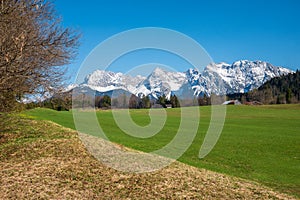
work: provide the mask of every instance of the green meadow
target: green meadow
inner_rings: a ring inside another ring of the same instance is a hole
[[[187,108],[181,109],[200,109],[200,123],[198,129],[197,134],[188,150],[178,160],[190,165],[215,171],[255,181],[271,187],[277,190],[295,195],[300,197],[300,105],[269,105],[267,106],[227,106],[227,112],[224,127],[221,135],[213,150],[203,159],[198,158],[199,151],[210,122],[211,112],[211,106]],[[167,120],[160,132],[153,136],[145,139],[133,137],[126,134],[118,127],[114,120],[113,115],[111,110],[100,110],[96,112],[97,118],[101,127],[108,138],[112,141],[134,149],[150,152],[161,148],[170,142],[176,134],[180,123],[181,110],[178,108],[174,109],[166,109],[167,113]],[[62,111],[60,112],[52,110],[39,108],[23,112],[23,115],[30,116],[39,120],[49,120],[69,128],[75,129],[72,112]],[[149,110],[145,109],[140,109],[136,110],[130,110],[131,117],[139,126],[145,126],[150,123]],[[124,112],[124,110],[119,110],[118,112]]]

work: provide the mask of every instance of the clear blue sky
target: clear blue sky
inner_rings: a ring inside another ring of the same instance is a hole
[[[252,60],[261,60],[269,62],[277,66],[282,66],[295,70],[300,68],[300,1],[296,0],[219,0],[220,1],[208,0],[140,0],[88,0],[84,1],[54,0],[58,13],[62,16],[64,26],[70,26],[78,29],[82,32],[81,44],[78,57],[70,67],[69,74],[74,75],[84,59],[93,48],[101,42],[111,36],[120,32],[130,29],[142,27],[162,27],[172,29],[183,33],[194,39],[203,46],[215,62],[224,62],[231,63],[237,60],[243,59]],[[145,60],[140,62],[155,62],[158,60],[152,60],[145,56]],[[182,66],[182,72],[188,67]],[[118,65],[123,64],[119,62]]]

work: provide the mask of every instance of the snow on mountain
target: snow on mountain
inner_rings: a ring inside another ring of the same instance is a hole
[[[67,92],[70,91],[75,88],[78,87],[78,84],[71,84],[69,85],[65,88],[63,92]]]
[[[109,71],[99,70],[97,70],[90,74],[86,77],[84,82],[80,85],[83,86],[87,86],[94,90],[98,91],[99,92],[105,92],[113,90],[121,89],[129,91],[135,90],[137,85],[145,79],[145,77],[139,76],[140,75],[134,77],[120,73],[116,73]]]
[[[203,71],[202,75],[211,85],[206,89],[211,89],[210,93],[221,94],[240,93],[244,93],[256,88],[257,88],[267,81],[274,77],[285,75],[292,72],[292,71],[285,68],[273,66],[272,64],[266,62],[260,61],[254,61],[242,60],[235,62],[231,65],[225,63],[221,63],[217,64],[213,63],[207,66]]]
[[[155,98],[157,98],[162,95],[164,94],[168,99],[170,96],[172,91],[176,91],[179,90],[182,85],[187,81],[185,73],[177,72],[169,72],[164,70],[160,68],[155,68],[155,70],[142,82],[138,85],[136,90],[132,92],[138,96],[147,95],[151,95]]]
[[[189,69],[185,72],[170,72],[160,68],[156,68],[148,77],[138,76],[133,77],[125,74],[106,71],[97,70],[86,77],[84,82],[79,86],[84,86],[100,92],[105,92],[120,89],[127,91],[141,97],[149,95],[155,99],[164,94],[168,98],[173,92],[182,93],[187,90],[191,90],[195,96],[215,94],[221,95],[233,93],[243,93],[259,87],[268,80],[274,77],[285,75],[294,71],[285,68],[273,66],[272,64],[261,61],[256,61],[240,60],[242,61],[237,61],[232,64],[223,63],[211,63],[201,72],[197,69]]]

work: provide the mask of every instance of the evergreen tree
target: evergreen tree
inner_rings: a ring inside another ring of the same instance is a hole
[[[292,93],[291,89],[289,87],[286,92],[286,101],[289,105],[291,103]]]
[[[134,109],[138,108],[139,102],[138,97],[137,97],[133,94],[132,94],[129,100],[129,108]]]
[[[164,94],[158,98],[158,104],[162,105],[165,109],[166,107],[166,97]]]
[[[143,104],[142,108],[150,108],[151,106],[150,100],[149,96],[143,96],[142,101],[142,106]]]

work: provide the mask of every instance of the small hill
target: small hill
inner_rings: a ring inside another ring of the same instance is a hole
[[[88,199],[202,199],[235,199],[239,198],[246,199],[293,199],[293,197],[272,190],[257,183],[193,167],[177,162],[161,170],[149,173],[138,174],[124,173],[109,168],[99,162],[88,153],[78,137],[77,132],[47,121],[38,121],[18,116],[14,116],[6,117],[2,116],[0,131],[0,199]]]

